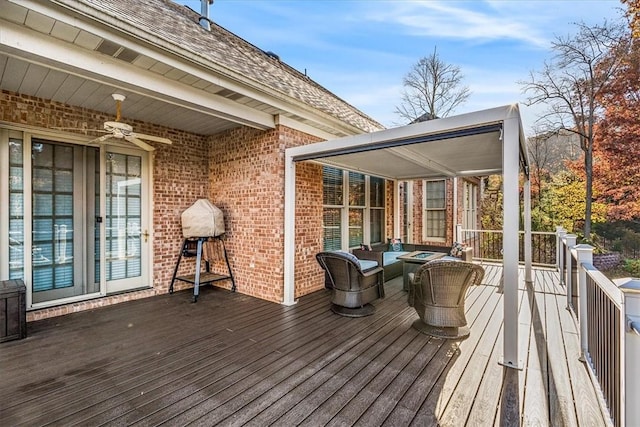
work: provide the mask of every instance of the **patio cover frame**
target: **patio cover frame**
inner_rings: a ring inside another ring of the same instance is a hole
[[[282,305],[295,305],[295,238],[296,230],[295,203],[296,162],[311,161],[369,175],[379,176],[396,182],[406,180],[444,178],[459,176],[480,176],[494,174],[503,174],[503,231],[504,347],[501,362],[504,366],[521,369],[522,363],[518,356],[518,285],[520,204],[519,185],[521,173],[524,178],[524,223],[525,281],[531,284],[531,229],[529,160],[518,105],[514,104],[390,129],[285,149],[284,276]],[[395,197],[394,206],[394,225],[397,230],[399,206]],[[469,168],[470,164],[478,163],[481,168]]]

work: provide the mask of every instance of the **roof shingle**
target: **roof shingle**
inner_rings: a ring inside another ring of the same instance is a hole
[[[70,9],[76,9],[80,6],[85,14],[89,14],[94,19],[101,19],[100,11],[115,19],[111,24],[136,37],[157,44],[158,40],[175,54],[190,57],[203,64],[214,67],[216,71],[250,86],[254,89],[268,88],[271,95],[282,95],[282,100],[301,102],[321,112],[334,117],[365,132],[380,130],[384,128],[381,124],[326,89],[304,74],[213,22],[210,33],[198,24],[200,15],[186,6],[179,5],[170,0],[57,0]]]

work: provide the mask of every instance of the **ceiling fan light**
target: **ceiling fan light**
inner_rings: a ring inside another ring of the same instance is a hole
[[[113,93],[112,96],[115,101],[124,101],[126,98],[126,96],[121,94]]]

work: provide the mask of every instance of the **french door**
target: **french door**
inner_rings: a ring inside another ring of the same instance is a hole
[[[149,250],[148,181],[149,175],[147,153],[136,150],[109,146],[86,146],[33,137],[27,133],[0,131],[0,162],[3,170],[0,174],[0,200],[8,209],[3,208],[0,217],[0,229],[7,238],[0,242],[0,279],[23,279],[27,287],[27,302],[31,308],[41,307],[150,286]]]
[[[148,263],[149,231],[146,206],[148,206],[147,186],[145,177],[148,175],[145,158],[146,153],[138,153],[131,151],[109,149],[105,154],[106,177],[105,200],[106,213],[105,246],[105,265],[106,289],[107,293],[119,292],[143,287],[148,276]]]

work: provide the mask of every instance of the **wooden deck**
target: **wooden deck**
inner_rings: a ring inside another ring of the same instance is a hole
[[[190,292],[180,292],[28,324],[28,339],[0,344],[0,425],[189,425],[355,425],[422,426],[549,425],[554,426],[607,425],[585,366],[578,361],[579,347],[576,325],[568,310],[555,271],[535,270],[535,289],[520,288],[520,352],[525,368],[520,372],[497,364],[502,352],[502,295],[500,291],[501,266],[486,266],[485,285],[471,289],[466,301],[467,318],[471,326],[471,337],[459,343],[427,337],[410,327],[417,314],[407,305],[400,277],[386,284],[387,298],[376,302],[377,314],[357,320],[338,316],[329,311],[329,290],[302,297],[296,306],[286,307],[208,286],[202,288],[198,304],[192,304]]]

